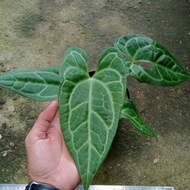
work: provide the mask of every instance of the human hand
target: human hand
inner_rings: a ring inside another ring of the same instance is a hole
[[[72,158],[69,153],[63,138],[60,125],[58,110],[58,103],[54,100],[39,116],[36,122],[26,138],[25,141],[27,156],[27,167],[29,179],[30,181],[34,181],[38,183],[45,184],[55,187],[61,190],[72,190],[79,184],[80,178],[75,164]]]

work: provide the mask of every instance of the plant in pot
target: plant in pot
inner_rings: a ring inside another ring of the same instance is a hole
[[[124,118],[129,119],[139,131],[145,134],[156,138],[154,132],[142,121],[134,104],[126,95],[127,83],[127,76],[130,75],[142,83],[147,83],[158,86],[172,86],[177,85],[190,78],[190,76],[187,72],[167,49],[150,38],[143,35],[134,34],[123,36],[116,40],[114,47],[107,48],[101,53],[96,71],[88,72],[88,58],[85,52],[79,48],[70,48],[66,51],[61,66],[36,70],[24,70],[11,72],[0,76],[0,86],[8,89],[28,98],[38,101],[47,101],[57,99],[59,106],[60,121],[64,138],[66,142],[68,149],[76,165],[82,181],[85,190],[87,190],[91,182],[107,155],[117,130],[119,119]],[[143,62],[152,67],[143,67]]]

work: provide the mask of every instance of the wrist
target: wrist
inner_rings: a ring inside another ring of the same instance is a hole
[[[26,187],[25,190],[60,190],[52,186],[45,184],[41,184],[33,181],[34,182],[29,183]]]

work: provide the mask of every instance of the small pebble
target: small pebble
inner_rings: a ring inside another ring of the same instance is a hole
[[[12,147],[14,147],[16,145],[12,142],[11,142],[8,144]]]
[[[159,158],[155,158],[157,159],[154,159],[153,163],[156,164],[158,163],[160,159]]]
[[[3,154],[3,158],[4,157],[7,155],[7,151],[6,150]]]

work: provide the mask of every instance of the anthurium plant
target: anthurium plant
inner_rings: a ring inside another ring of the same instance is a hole
[[[156,138],[156,134],[142,121],[134,104],[126,95],[127,83],[127,76],[132,76],[140,82],[160,86],[172,86],[177,85],[190,78],[190,76],[187,72],[167,49],[150,38],[143,35],[138,35],[134,34],[120,37],[115,43],[113,47],[107,48],[101,53],[97,67],[96,72],[89,72],[88,67],[88,58],[85,52],[79,48],[69,48],[65,53],[61,66],[36,70],[24,70],[11,72],[0,76],[0,86],[8,89],[28,98],[38,101],[48,101],[58,99],[60,119],[63,135],[70,153],[76,164],[85,190],[87,190],[91,182],[107,155],[117,130],[119,119],[124,118],[129,119],[139,131],[145,134]],[[142,66],[146,63],[146,67]]]

